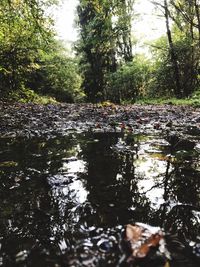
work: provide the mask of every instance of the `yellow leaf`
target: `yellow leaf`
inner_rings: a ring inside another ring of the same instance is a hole
[[[167,261],[164,266],[165,267],[170,267],[170,265],[168,261]]]

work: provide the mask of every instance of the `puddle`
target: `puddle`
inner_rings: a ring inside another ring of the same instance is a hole
[[[198,244],[200,229],[200,163],[199,143],[195,146],[182,143],[182,147],[173,150],[169,142],[157,134],[152,135],[144,134],[130,134],[119,132],[105,133],[101,132],[80,134],[73,132],[65,136],[48,139],[35,137],[31,139],[21,138],[8,138],[0,139],[0,180],[0,266],[116,266],[122,255],[118,245],[120,241],[123,225],[130,223],[140,222],[162,227],[167,232],[178,235],[190,244]],[[183,266],[179,261],[184,260],[184,266],[198,266],[199,252],[198,247],[192,247],[185,260],[185,252],[177,252],[173,266]]]

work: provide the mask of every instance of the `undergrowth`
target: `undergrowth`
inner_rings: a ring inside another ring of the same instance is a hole
[[[37,104],[55,104],[59,103],[54,98],[50,96],[46,96],[40,95],[33,91],[34,90],[26,89],[22,89],[20,90],[15,92],[11,92],[6,96],[4,97],[10,101],[18,102],[23,103],[27,103],[31,102]]]
[[[181,99],[173,98],[147,98],[141,99],[136,101],[136,103],[141,104],[153,104],[151,105],[158,104],[163,104],[180,105],[187,105],[196,107],[200,107],[200,90],[198,90],[190,97]]]

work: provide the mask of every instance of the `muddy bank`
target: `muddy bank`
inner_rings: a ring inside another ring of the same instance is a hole
[[[108,132],[128,130],[131,131],[144,131],[149,129],[160,130],[172,130],[176,128],[177,131],[187,134],[197,135],[200,134],[200,108],[187,107],[181,106],[162,105],[152,106],[132,105],[122,106],[112,105],[104,106],[89,104],[69,104],[51,105],[21,104],[17,103],[11,104],[0,102],[0,133],[1,137],[15,137],[22,136],[26,137],[41,136],[55,136],[58,134],[65,135],[70,131],[86,132],[89,131]]]

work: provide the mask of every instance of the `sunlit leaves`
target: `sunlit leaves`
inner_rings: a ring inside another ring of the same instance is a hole
[[[45,14],[45,5],[51,1],[45,0],[46,1],[14,0],[3,0],[0,4],[0,27],[1,25],[0,34],[0,76],[2,81],[0,89],[4,91],[11,90],[17,90],[23,85],[26,79],[26,73],[32,69],[37,68],[36,58],[37,58],[39,49],[44,49],[52,35],[52,32],[50,28],[50,19]]]

